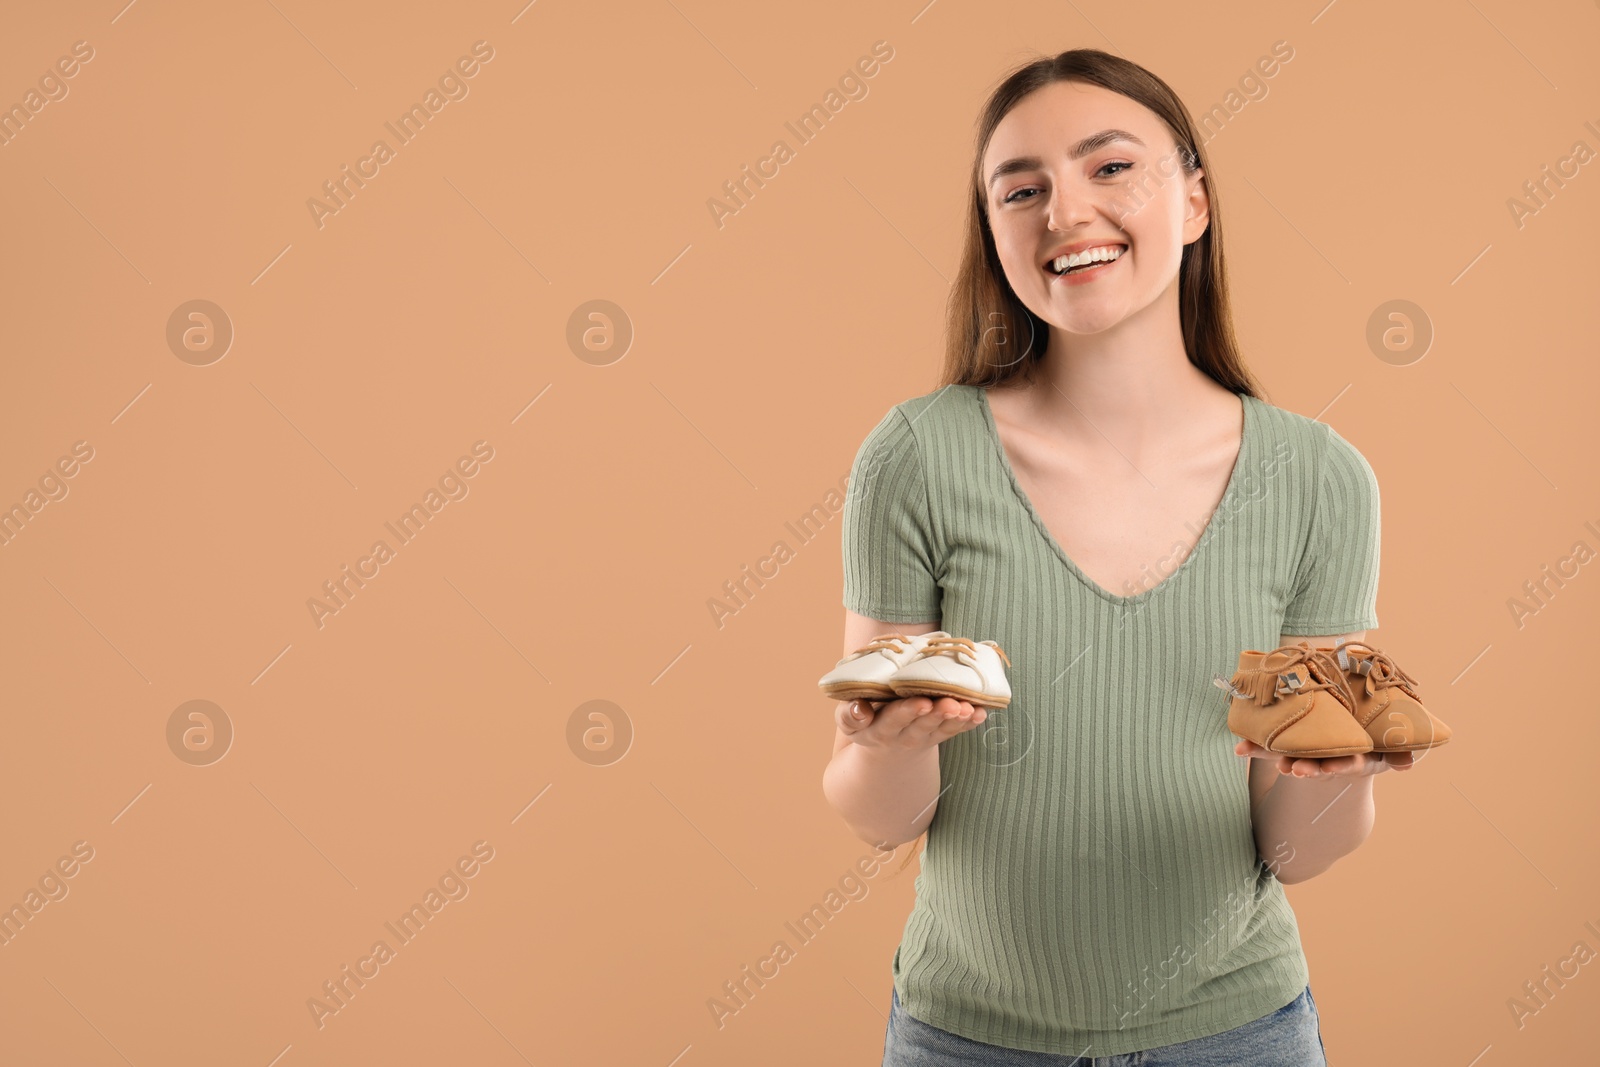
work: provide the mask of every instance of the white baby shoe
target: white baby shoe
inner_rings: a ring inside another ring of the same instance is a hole
[[[818,684],[825,695],[834,700],[856,700],[887,701],[896,699],[896,692],[888,682],[901,667],[920,653],[930,639],[950,637],[944,630],[909,637],[896,633],[883,634],[839,660],[837,666],[822,677]]]
[[[994,640],[974,641],[941,633],[928,635],[924,646],[889,678],[888,683],[897,697],[924,696],[935,698],[949,696],[985,708],[1006,708],[1010,702],[1011,692],[1002,664],[1009,666],[1009,659]]]

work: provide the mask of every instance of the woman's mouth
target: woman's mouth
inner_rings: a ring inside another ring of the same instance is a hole
[[[1128,252],[1128,245],[1108,245],[1094,248],[1075,256],[1063,256],[1047,263],[1044,268],[1052,281],[1059,280],[1069,283],[1091,280],[1104,274]]]

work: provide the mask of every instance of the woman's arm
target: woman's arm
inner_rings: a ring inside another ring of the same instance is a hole
[[[895,848],[920,836],[933,820],[940,791],[939,743],[982,722],[986,713],[954,698],[907,698],[878,704],[869,722],[849,719],[849,702],[840,702],[835,712],[836,727],[832,757],[823,774],[823,795],[858,837],[870,844]],[[908,637],[931,633],[939,627],[937,622],[909,624],[873,620],[846,610],[844,650],[846,655],[883,633],[899,633]]]
[[[1286,885],[1301,882],[1322,873],[1365,841],[1376,820],[1371,776],[1391,765],[1383,754],[1362,754],[1324,759],[1296,759],[1286,756],[1252,758],[1248,777],[1254,830],[1259,855],[1271,865],[1278,880]],[[1352,633],[1319,637],[1283,635],[1279,646],[1305,641],[1314,647],[1332,647],[1345,640],[1365,641],[1367,630]]]

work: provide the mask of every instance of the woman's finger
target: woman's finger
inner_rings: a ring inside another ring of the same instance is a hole
[[[952,737],[969,728],[974,724],[973,720],[979,716],[979,711],[967,702],[951,700],[945,709],[945,713],[939,721],[934,723],[929,735],[936,744]]]
[[[941,740],[958,735],[976,728],[987,718],[987,709],[975,707],[968,716],[956,718],[944,728],[949,731]]]
[[[927,743],[932,731],[943,719],[940,701],[930,698],[922,698],[915,707],[912,713],[903,723],[897,735],[901,740],[910,741],[920,745]]]
[[[836,713],[836,720],[840,730],[847,735],[856,734],[868,728],[874,720],[874,713],[871,704],[865,701],[853,700],[840,705]]]
[[[928,742],[945,720],[944,700],[930,700],[929,704],[919,710],[915,717],[906,724],[903,734],[920,742]]]
[[[1290,760],[1291,771],[1285,772],[1301,778],[1350,777],[1370,775],[1380,773],[1393,767],[1394,763],[1386,759],[1384,754],[1353,754],[1348,756],[1317,758],[1306,757]]]
[[[918,707],[925,706],[928,702],[919,698],[900,698],[877,704],[871,719],[863,728],[865,735],[861,742],[877,745],[893,744],[907,726],[915,720]]]
[[[924,697],[907,697],[898,699],[884,706],[879,715],[877,725],[882,734],[890,737],[900,734],[919,720],[919,716],[933,707],[934,701]]]

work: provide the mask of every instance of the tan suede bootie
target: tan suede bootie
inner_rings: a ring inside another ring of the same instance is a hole
[[[1372,741],[1372,752],[1398,752],[1423,750],[1445,744],[1452,737],[1452,730],[1423,706],[1417,688],[1417,682],[1380,649],[1362,642],[1346,641],[1333,648],[1319,648],[1319,652],[1334,660],[1354,698],[1353,716]]]
[[[1329,651],[1314,649],[1304,641],[1267,652],[1246,649],[1240,653],[1237,671],[1228,682],[1218,676],[1214,682],[1232,695],[1228,718],[1229,731],[1276,754],[1316,758],[1372,752],[1373,740],[1354,716],[1354,696]]]

